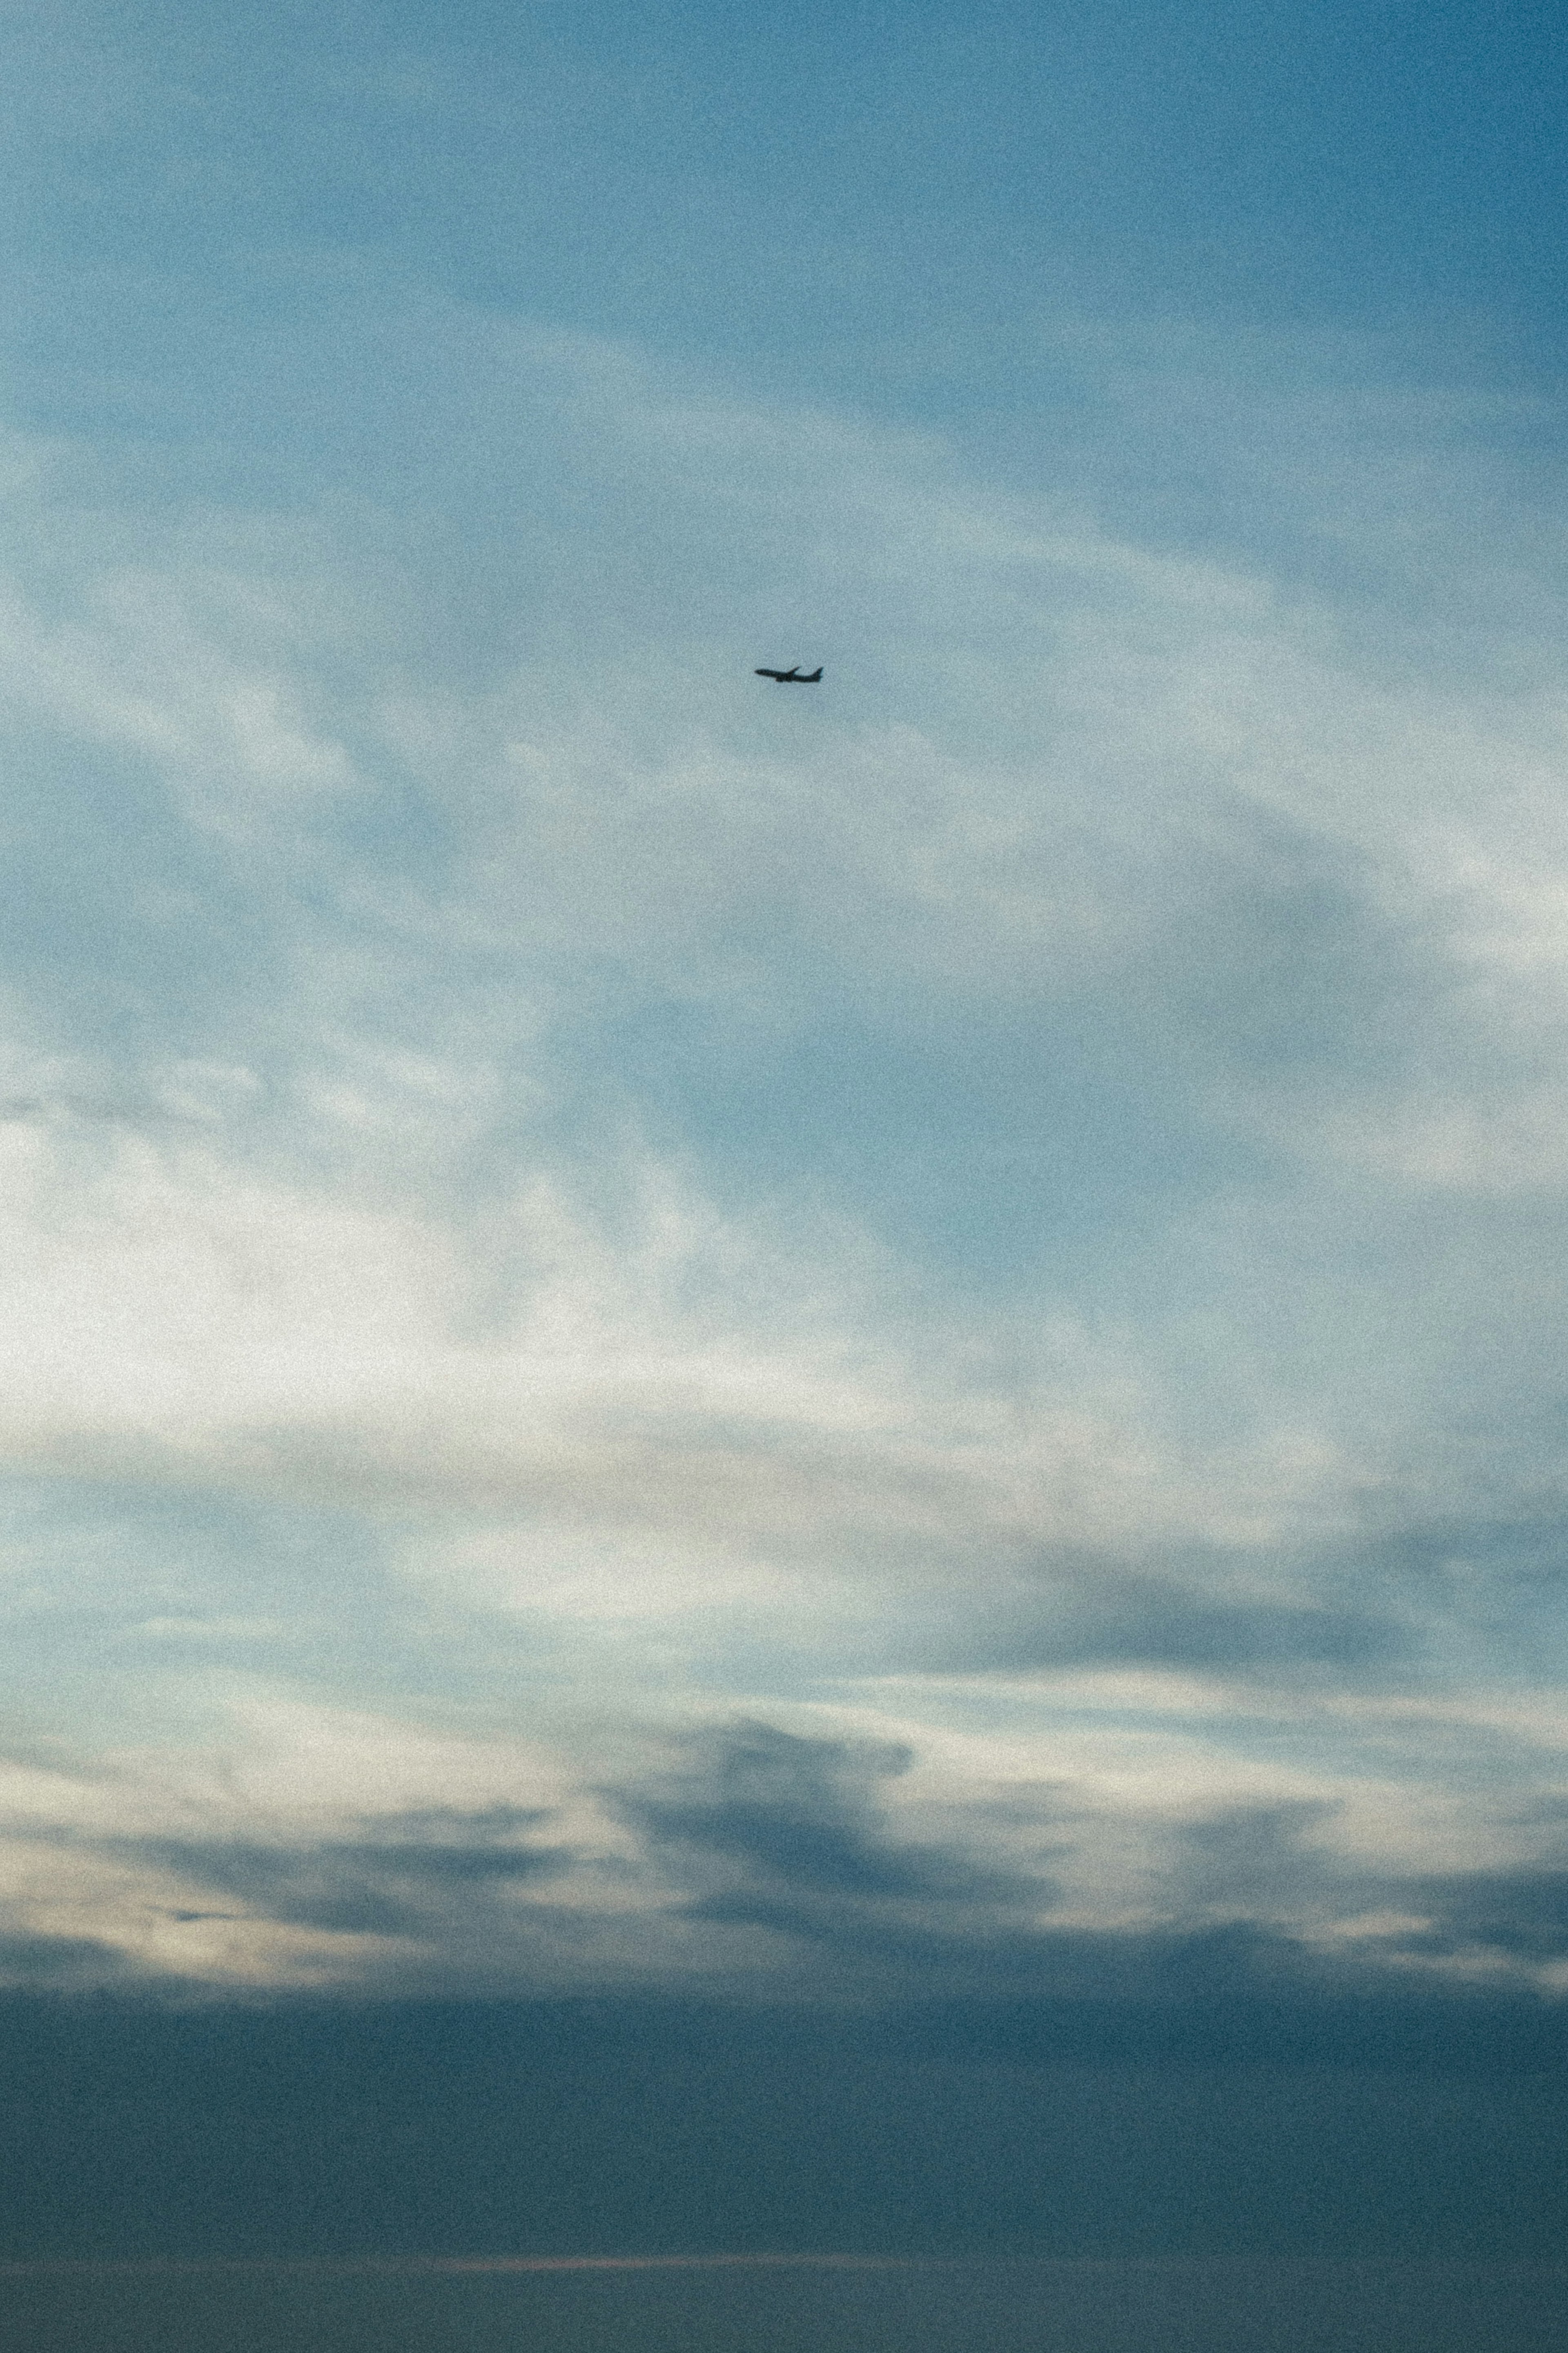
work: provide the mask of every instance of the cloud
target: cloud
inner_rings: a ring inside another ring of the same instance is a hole
[[[106,1842],[106,1852],[162,1875],[171,1873],[198,1889],[241,1899],[263,1917],[293,1926],[380,1936],[439,1934],[456,1910],[493,1904],[517,1884],[561,1871],[567,1854],[517,1840],[545,1818],[540,1810],[497,1807],[466,1816],[450,1810],[375,1820],[362,1839],[324,1839],[305,1846],[248,1844],[232,1837],[207,1840],[156,1838]],[[174,1918],[188,1921],[237,1915],[176,1909]]]
[[[1069,1554],[1058,1563],[1042,1560],[1031,1593],[1015,1585],[951,1620],[932,1665],[948,1671],[1032,1673],[1043,1668],[1123,1662],[1251,1675],[1294,1670],[1338,1674],[1395,1670],[1417,1647],[1414,1628],[1379,1605],[1335,1606],[1332,1599],[1279,1599],[1234,1590],[1245,1581],[1246,1568],[1217,1561],[1209,1565],[1211,1583],[1140,1572],[1110,1550],[1101,1556]],[[1327,1586],[1333,1573],[1326,1562],[1320,1573]]]
[[[1187,1956],[1233,1949],[1297,1985],[1399,2000],[1412,1972],[1462,1989],[1478,1978],[1550,1995],[1562,1978],[1555,1822],[1509,1822],[1518,1771],[1456,1807],[1457,1730],[1429,1701],[1402,1736],[1398,1715],[1322,1716],[1316,1699],[1268,1716],[1234,1687],[1182,1694],[1163,1724],[1151,1691],[1089,1690],[1031,1697],[993,1723],[970,1701],[957,1738],[917,1683],[897,1740],[893,1708],[797,1708],[794,1722],[710,1719],[721,1695],[687,1690],[679,1734],[633,1687],[594,1724],[574,1692],[540,1716],[532,1748],[383,1719],[251,1705],[209,1722],[203,1745],[119,1750],[89,1767],[55,1742],[6,1764],[0,1845],[18,1982],[168,1985],[179,1989],[510,1994],[663,1986],[746,2000],[1074,2000],[1144,1985],[1147,2000],[1185,2000]],[[1361,1757],[1381,1746],[1376,1781]]]
[[[1561,1868],[1486,1872],[1430,1883],[1414,1891],[1429,1915],[1422,1926],[1408,1936],[1406,1950],[1425,1956],[1462,1958],[1481,1965],[1516,1960],[1549,1965],[1548,1981],[1557,1989],[1568,1989],[1568,1869]]]
[[[1460,1972],[1470,1943],[1543,1984],[1548,1946],[1418,1890],[1556,1865],[1521,1798],[1561,1772],[1557,1295],[1559,610],[1544,568],[1553,494],[1482,448],[1498,417],[1298,388],[1279,353],[1239,386],[1211,355],[1090,352],[1111,417],[1143,421],[1111,469],[1106,431],[1031,480],[948,439],[726,387],[628,346],[437,303],[344,263],[336,304],[291,327],[279,402],[331,382],[342,416],[298,435],[272,503],[61,437],[15,449],[23,515],[4,622],[22,681],[4,719],[17,773],[0,1122],[2,1446],[27,1491],[2,1566],[30,1741],[11,1857],[19,1933],[100,1939],[142,1971],[241,1983],[747,1981],[1037,1969],[1055,1937],[1182,1936],[1232,1919],[1299,1947]],[[1133,496],[1172,372],[1246,444],[1247,500],[1225,530]],[[827,663],[819,699],[754,696],[752,660],[781,637]],[[384,497],[391,459],[451,424],[414,501]],[[1393,508],[1425,479],[1422,529],[1368,537],[1356,501]],[[287,1786],[267,1721],[311,1725]],[[540,1813],[540,1841],[481,1834],[497,1808]],[[395,1794],[363,1760],[421,1756]]]
[[[698,1776],[700,1788],[681,1799],[643,1793],[622,1800],[623,1810],[660,1848],[673,1846],[695,1859],[736,1866],[742,1885],[782,1893],[800,1905],[816,1901],[846,1907],[885,1899],[951,1905],[1024,1894],[1026,1883],[977,1869],[972,1862],[890,1839],[877,1819],[874,1792],[879,1779],[907,1770],[911,1758],[899,1749],[860,1749],[847,1743],[805,1738],[759,1722],[714,1737],[712,1759]],[[705,1897],[700,1913],[710,1917],[743,1918],[739,1898]],[[1037,1881],[1027,1891],[1037,1899],[1046,1892]]]

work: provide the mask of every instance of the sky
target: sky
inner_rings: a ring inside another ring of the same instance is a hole
[[[37,5],[5,7],[0,934],[1,2010],[19,2113],[9,2259],[846,2251],[900,2256],[1549,2261],[1561,2247],[1568,1901],[1563,1273],[1568,1183],[1562,34],[1544,6],[816,6],[779,22],[707,5]],[[824,665],[809,694],[753,670]]]

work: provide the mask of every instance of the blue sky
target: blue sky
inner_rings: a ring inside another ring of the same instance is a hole
[[[429,2003],[720,2005],[726,2019],[943,2018],[958,2070],[981,2048],[1124,2065],[1148,2003],[1177,2021],[1159,2064],[1243,2066],[1283,2002],[1302,2063],[1405,2069],[1441,2035],[1515,2056],[1466,2076],[1518,2179],[1561,2196],[1519,2074],[1554,2066],[1567,1966],[1563,1303],[1565,1187],[1561,43],[1546,10],[805,10],[781,26],[713,8],[56,9],[6,16],[11,247],[5,351],[0,1050],[5,1751],[0,1808],[6,1976],[32,2000],[390,2006],[416,2042]],[[780,2228],[903,2242],[897,2191],[849,2118],[859,2185]],[[1398,2185],[1369,2157],[1358,2181],[1397,2244]],[[810,695],[765,686],[758,661],[826,666]],[[1272,2184],[1277,2240],[1300,2250],[1289,2168]],[[1047,2190],[1008,2241],[1051,2251]],[[1150,2243],[1185,2243],[1152,2190]]]

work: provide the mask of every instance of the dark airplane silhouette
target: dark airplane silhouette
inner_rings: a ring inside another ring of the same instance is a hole
[[[754,674],[770,679],[780,683],[816,683],[820,681],[824,672],[820,665],[813,673],[802,673],[798,664],[786,670],[769,669],[758,669]]]

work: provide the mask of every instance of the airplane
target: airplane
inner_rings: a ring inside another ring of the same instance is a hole
[[[819,666],[813,673],[802,673],[798,664],[786,670],[769,669],[758,669],[754,674],[770,679],[780,683],[818,683],[823,678],[823,669]]]

